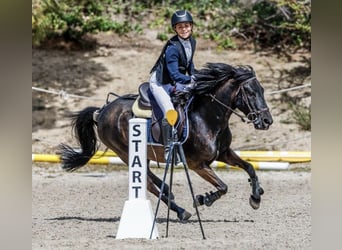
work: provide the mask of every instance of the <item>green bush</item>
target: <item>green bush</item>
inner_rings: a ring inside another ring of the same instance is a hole
[[[113,20],[110,15],[110,5],[111,1],[105,0],[91,1],[93,0],[63,0],[59,1],[55,0],[41,0],[39,1],[34,1],[32,15],[32,39],[34,45],[38,45],[45,40],[54,37],[61,37],[68,41],[80,41],[85,34],[111,30],[121,35],[129,32],[133,30],[137,32],[141,32],[141,28],[139,26],[125,20],[126,21],[121,22]]]
[[[307,50],[311,50],[311,6],[310,2],[301,0],[301,1],[270,0],[268,1],[260,1],[251,8],[236,14],[234,24],[245,36],[254,41],[256,45],[262,49],[267,48],[277,48],[286,49],[286,47],[303,48]]]
[[[186,0],[172,1],[120,0],[96,0],[32,0],[32,38],[33,44],[38,44],[49,38],[57,36],[72,40],[78,40],[88,33],[111,30],[121,35],[131,32],[143,32],[142,22],[148,23],[147,28],[158,29],[158,39],[165,40],[167,35],[174,33],[169,24],[172,13],[178,9],[188,9],[192,13],[195,23],[195,36],[215,41],[221,49],[237,48],[236,41],[243,40],[245,44],[254,44],[256,49],[274,49],[278,51],[285,51],[289,48],[311,50],[311,2],[304,0],[271,0],[259,1],[251,6],[243,6],[240,1],[212,0],[202,0],[191,2]]]
[[[310,131],[311,129],[311,104],[308,108],[301,106],[296,105],[292,103],[290,103],[289,106],[293,113],[293,117],[297,124],[304,130]]]

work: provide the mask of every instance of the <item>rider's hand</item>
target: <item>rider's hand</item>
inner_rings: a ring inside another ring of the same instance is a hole
[[[196,79],[193,74],[191,77],[190,83],[186,85],[186,88],[188,91],[194,89],[196,86]]]

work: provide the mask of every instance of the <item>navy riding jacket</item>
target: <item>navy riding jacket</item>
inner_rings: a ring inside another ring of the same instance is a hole
[[[188,84],[191,80],[190,76],[194,74],[195,69],[193,61],[193,57],[196,47],[196,42],[194,38],[190,37],[190,41],[192,49],[192,53],[188,64],[186,54],[183,46],[179,40],[178,36],[176,35],[169,40],[164,47],[160,56],[151,71],[152,72],[156,70],[157,81],[163,84],[167,84],[169,83],[174,84],[178,83],[183,84]]]

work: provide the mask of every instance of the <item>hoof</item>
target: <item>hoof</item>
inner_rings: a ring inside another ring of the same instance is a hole
[[[194,204],[193,205],[194,208],[200,206],[204,204],[204,196],[202,195],[196,195]]]
[[[212,205],[214,201],[212,199],[211,200],[209,195],[208,195],[206,195],[204,199],[204,204],[209,207],[210,206]]]
[[[258,209],[260,207],[260,203],[261,199],[258,199],[254,198],[251,194],[249,201],[250,204],[253,209]]]
[[[180,221],[187,221],[191,216],[191,214],[185,210],[184,211],[184,212],[178,214],[177,217],[178,217]]]

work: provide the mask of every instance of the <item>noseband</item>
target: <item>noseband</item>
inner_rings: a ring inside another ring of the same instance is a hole
[[[248,100],[247,94],[243,87],[252,80],[256,78],[257,77],[251,77],[240,84],[237,91],[236,92],[234,99],[238,96],[239,92],[241,92],[242,97],[242,101],[245,103],[249,110],[249,112],[246,117],[238,113],[230,107],[225,104],[216,98],[215,95],[209,94],[208,94],[212,99],[212,101],[216,101],[218,103],[231,111],[236,115],[240,117],[242,121],[248,123],[252,123],[256,122],[258,117],[261,113],[266,112],[270,109],[266,108],[259,110],[253,110]]]

